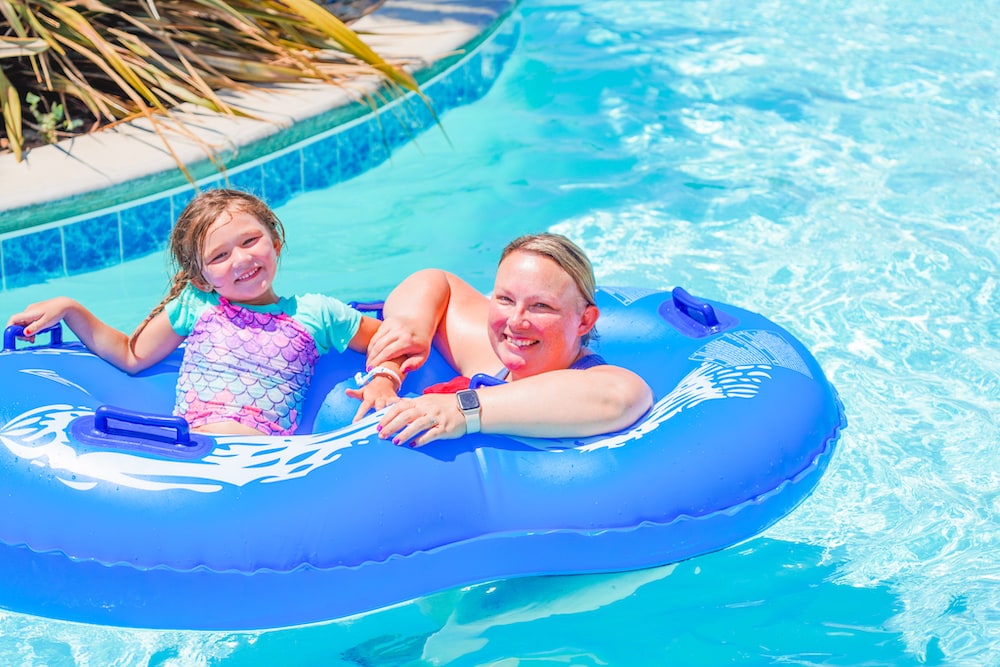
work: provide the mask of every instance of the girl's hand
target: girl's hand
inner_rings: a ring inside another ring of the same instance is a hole
[[[408,444],[412,447],[418,447],[438,439],[456,439],[466,434],[466,421],[458,406],[454,394],[429,394],[414,398],[402,398],[386,412],[379,423],[379,438],[384,439],[391,439],[393,443],[399,445]]]
[[[151,366],[161,360],[180,345],[184,338],[173,330],[166,313],[162,311],[152,318],[133,342],[125,333],[103,322],[78,302],[66,297],[59,297],[34,304],[11,317],[7,324],[17,324],[25,327],[23,338],[33,342],[36,334],[62,320],[89,351],[127,373],[135,373]]]
[[[23,311],[15,314],[9,318],[6,326],[17,325],[24,327],[23,335],[18,337],[29,342],[34,342],[36,333],[61,321],[76,302],[66,297],[57,297],[48,300],[32,304]]]
[[[368,345],[367,358],[367,367],[374,367],[398,358],[406,357],[401,366],[401,372],[407,373],[417,369],[425,363],[430,352],[432,340],[419,332],[419,328],[412,326],[405,320],[394,320],[383,321],[377,331],[372,337]]]
[[[393,380],[384,376],[377,376],[361,389],[346,389],[345,393],[350,397],[360,400],[361,404],[352,421],[357,422],[372,410],[380,410],[397,402],[399,398]]]

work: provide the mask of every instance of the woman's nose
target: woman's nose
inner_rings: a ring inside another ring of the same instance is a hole
[[[522,329],[527,328],[530,324],[527,314],[527,309],[523,307],[515,307],[509,319],[510,327],[516,329]]]

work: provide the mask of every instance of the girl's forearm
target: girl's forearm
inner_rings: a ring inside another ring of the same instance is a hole
[[[129,337],[123,332],[109,326],[80,304],[76,305],[65,312],[63,320],[72,331],[89,350],[120,369],[129,372],[134,372],[135,359],[131,352],[129,344]]]
[[[106,325],[80,303],[67,297],[56,297],[29,305],[23,312],[12,315],[7,324],[18,324],[24,326],[24,335],[31,339],[36,333],[62,321],[89,350],[121,368],[121,348],[128,345],[125,334]]]
[[[136,373],[149,367],[161,360],[183,341],[183,337],[174,332],[165,313],[161,313],[148,322],[141,332],[134,340],[123,332],[105,323],[83,306],[74,302],[73,306],[66,311],[63,318],[67,325],[88,349],[116,367],[128,373]]]

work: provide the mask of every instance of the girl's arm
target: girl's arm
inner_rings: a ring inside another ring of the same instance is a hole
[[[653,392],[642,378],[626,369],[608,364],[584,370],[563,370],[547,372],[502,385],[477,389],[480,406],[481,432],[536,437],[585,437],[623,429],[635,422],[652,406]],[[412,440],[416,447],[438,439],[458,438],[466,433],[466,423],[453,394],[432,394],[410,399],[404,399],[389,409],[380,422],[380,437],[393,439],[394,443],[401,444]]]
[[[106,324],[75,300],[65,297],[58,297],[31,305],[23,311],[10,317],[8,325],[17,324],[25,327],[24,337],[30,341],[38,331],[63,321],[90,351],[122,370],[132,374],[151,366],[165,357],[180,345],[184,338],[173,331],[166,314],[162,312],[153,318],[133,341],[124,333]]]
[[[420,367],[427,359],[433,342],[447,361],[461,373],[470,374],[484,370],[493,370],[499,364],[488,340],[487,327],[488,299],[466,282],[453,274],[437,269],[427,269],[412,274],[390,293],[385,302],[383,314],[385,320],[379,330],[373,337],[368,349],[368,366],[379,365],[390,359],[404,357],[403,370],[408,372]]]
[[[349,396],[362,401],[352,421],[356,422],[371,410],[379,410],[398,401],[398,392],[406,373],[401,368],[401,363],[405,358],[401,357],[396,359],[388,360],[377,365],[388,370],[389,375],[376,375],[363,387],[359,389],[347,389],[345,393]],[[367,350],[373,336],[380,328],[381,322],[375,318],[363,316],[358,329],[347,346],[351,349],[363,353]]]

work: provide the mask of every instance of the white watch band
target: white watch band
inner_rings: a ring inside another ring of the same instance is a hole
[[[479,433],[481,429],[480,409],[478,408],[474,411],[468,411],[464,413],[466,421],[466,433],[469,434]]]

